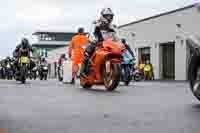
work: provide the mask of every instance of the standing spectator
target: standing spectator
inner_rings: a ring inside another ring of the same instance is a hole
[[[84,53],[86,46],[89,42],[89,40],[85,33],[84,32],[84,28],[79,28],[78,31],[77,35],[74,36],[71,41],[70,46],[68,50],[69,56],[71,58],[72,62],[72,78],[71,83],[73,84],[75,83],[75,79],[78,71],[79,71],[79,65],[82,64],[84,55]]]

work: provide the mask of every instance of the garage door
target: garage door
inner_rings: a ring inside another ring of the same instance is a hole
[[[174,43],[165,43],[167,44],[162,44],[163,53],[162,58],[163,70],[162,68],[163,72],[162,71],[163,76],[162,74],[163,79],[175,79],[175,52]]]

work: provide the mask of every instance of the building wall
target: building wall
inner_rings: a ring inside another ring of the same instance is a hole
[[[47,62],[54,63],[52,62],[57,62],[61,54],[65,53],[67,56],[67,51],[68,47],[66,46],[64,47],[58,48],[50,51],[47,59],[49,61]]]
[[[136,49],[136,53],[137,53],[137,49],[142,47],[149,46],[151,47],[151,60],[153,64],[156,78],[160,78],[160,64],[159,66],[160,61],[159,57],[160,57],[159,45],[160,43],[171,42],[175,41],[175,79],[178,80],[185,80],[186,78],[186,45],[185,41],[180,41],[185,39],[183,38],[191,34],[199,35],[200,37],[199,23],[200,25],[200,13],[196,7],[190,8],[170,14],[151,19],[141,22],[125,26],[120,28],[120,35],[127,38],[130,44]],[[181,29],[177,30],[177,28],[176,24],[181,24]],[[134,32],[135,36],[132,35]],[[179,37],[176,36],[181,36]]]

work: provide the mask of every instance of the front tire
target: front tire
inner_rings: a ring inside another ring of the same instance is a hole
[[[109,91],[114,91],[117,87],[119,85],[120,79],[120,64],[110,62],[109,60],[106,61],[105,62],[102,69],[103,69],[103,74],[102,72],[104,84],[108,92]],[[110,67],[105,67],[108,65]],[[108,70],[109,68],[110,70],[110,71]]]
[[[63,75],[62,77],[63,73],[62,75],[62,69],[58,70],[58,79],[61,83],[63,80]]]
[[[84,83],[86,84],[81,84],[81,85],[84,89],[88,89],[92,88],[93,85],[92,84]]]
[[[190,61],[188,72],[188,78],[190,83],[190,87],[193,94],[200,102],[200,76],[199,78],[200,74],[200,56],[192,56],[191,60]]]
[[[34,76],[34,80],[36,80],[37,77],[35,73],[34,74],[33,78]]]
[[[85,81],[86,80],[80,73],[80,84],[84,89],[88,89],[92,88],[93,84],[90,83]]]
[[[47,74],[44,75],[44,80],[47,80]]]
[[[131,71],[129,66],[126,66],[124,72],[125,70],[125,76],[124,74],[125,78],[124,84],[127,86],[130,84],[131,80]]]
[[[27,72],[26,67],[27,66],[23,65],[21,67],[20,73],[21,77],[20,75],[22,84],[25,84],[26,82],[26,70]]]

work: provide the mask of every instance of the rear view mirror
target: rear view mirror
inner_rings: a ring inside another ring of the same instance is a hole
[[[86,35],[89,39],[90,36],[90,33],[86,33]]]

